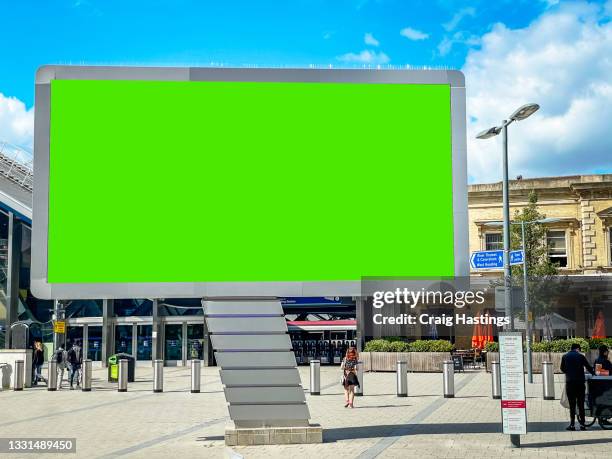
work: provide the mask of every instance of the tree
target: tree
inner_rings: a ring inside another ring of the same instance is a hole
[[[538,200],[536,192],[532,190],[529,194],[528,199],[528,205],[521,210],[516,209],[511,228],[511,250],[515,250],[522,249],[522,230],[520,222],[526,222],[525,227],[525,258],[528,275],[532,277],[552,276],[558,274],[558,265],[551,263],[547,255],[548,251],[546,240],[546,229],[542,223],[537,223],[538,220],[542,220],[547,217],[537,209],[537,204]],[[512,274],[514,278],[523,278],[523,265],[516,265],[512,267]]]
[[[525,222],[525,263],[527,267],[529,303],[530,309],[535,317],[543,317],[545,325],[544,332],[545,339],[552,339],[552,327],[553,309],[556,304],[559,295],[567,290],[567,277],[558,277],[558,264],[552,263],[548,257],[548,249],[546,239],[546,229],[544,224],[536,222],[547,217],[537,209],[538,197],[533,189],[528,196],[528,205],[520,211],[516,210],[511,228],[511,250],[522,249],[522,226],[519,222]],[[512,269],[513,284],[523,286],[523,265],[514,265]],[[524,319],[524,308],[516,308],[520,311],[518,315]]]

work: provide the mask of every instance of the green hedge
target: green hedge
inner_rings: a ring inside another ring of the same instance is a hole
[[[548,341],[534,342],[531,346],[532,352],[549,352],[564,353],[570,351],[572,343],[578,343],[582,352],[586,352],[592,347],[592,343],[582,338],[573,338],[571,339],[563,339]],[[487,343],[485,350],[489,352],[499,352],[499,343],[495,342],[496,343]]]
[[[605,344],[610,349],[612,349],[612,338],[592,338],[588,340],[590,348],[591,349],[597,349],[601,344]]]
[[[450,341],[442,340],[418,340],[411,343],[408,343],[401,341],[385,339],[377,339],[367,342],[364,351],[367,352],[449,352],[452,350],[453,346]]]

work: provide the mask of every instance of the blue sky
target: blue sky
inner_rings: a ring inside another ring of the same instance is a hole
[[[463,70],[467,79],[468,159],[470,182],[499,180],[497,142],[473,142],[474,133],[499,121],[523,103],[534,101],[542,106],[537,118],[513,128],[511,143],[515,156],[510,173],[533,176],[612,172],[612,142],[607,133],[612,115],[612,24],[612,0],[567,2],[551,0],[438,1],[378,0],[214,1],[129,1],[60,0],[54,1],[0,0],[0,139],[29,148],[32,143],[34,71],[43,64],[199,65],[320,66],[350,67],[373,66],[451,67]]]
[[[501,18],[508,27],[524,27],[547,8],[546,2],[530,1],[461,2],[457,1],[324,1],[320,0],[286,1],[150,1],[142,2],[77,0],[55,1],[28,1],[2,2],[3,45],[0,66],[0,90],[25,102],[28,107],[33,104],[33,74],[39,65],[51,63],[98,63],[195,64],[208,65],[212,62],[233,65],[244,64],[302,66],[313,64],[356,65],[367,63],[367,55],[350,60],[350,52],[358,56],[364,50],[388,56],[388,63],[394,65],[462,67],[468,47],[458,42],[449,51],[437,49],[443,40],[459,30],[470,36],[480,36]],[[399,34],[407,27],[428,37],[415,40]],[[369,45],[364,42],[366,32],[374,38]],[[372,57],[372,64],[380,63],[380,59]]]

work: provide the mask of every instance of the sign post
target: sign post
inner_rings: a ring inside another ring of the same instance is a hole
[[[501,404],[503,434],[510,435],[511,447],[520,447],[520,435],[525,435],[527,431],[526,403],[524,373],[522,332],[500,332],[499,337],[499,352],[502,397]]]

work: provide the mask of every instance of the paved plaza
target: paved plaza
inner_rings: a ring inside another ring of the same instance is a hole
[[[358,398],[355,409],[344,408],[338,368],[323,367],[321,371],[321,396],[308,395],[308,367],[300,368],[313,421],[323,424],[324,444],[271,446],[225,447],[223,435],[229,417],[217,368],[203,368],[202,393],[189,393],[190,377],[189,368],[175,367],[165,368],[163,393],[152,393],[152,369],[139,366],[136,370],[136,383],[130,383],[128,393],[117,393],[115,384],[106,383],[106,369],[94,369],[92,393],[66,390],[48,392],[43,386],[18,393],[8,391],[0,392],[0,437],[77,437],[77,457],[144,457],[148,458],[233,457],[239,458],[302,457],[330,458],[476,457],[524,456],[529,457],[584,457],[607,456],[612,444],[612,432],[594,427],[585,432],[566,432],[567,412],[557,401],[543,401],[539,374],[534,385],[527,385],[529,434],[523,437],[521,450],[508,448],[509,438],[500,433],[500,402],[490,398],[490,375],[484,372],[460,373],[455,376],[456,399],[442,398],[442,374],[409,374],[409,398],[395,397],[395,373],[367,373],[364,379],[365,396]],[[556,396],[560,396],[562,376],[557,374]],[[31,458],[35,456],[12,454],[8,457]]]

